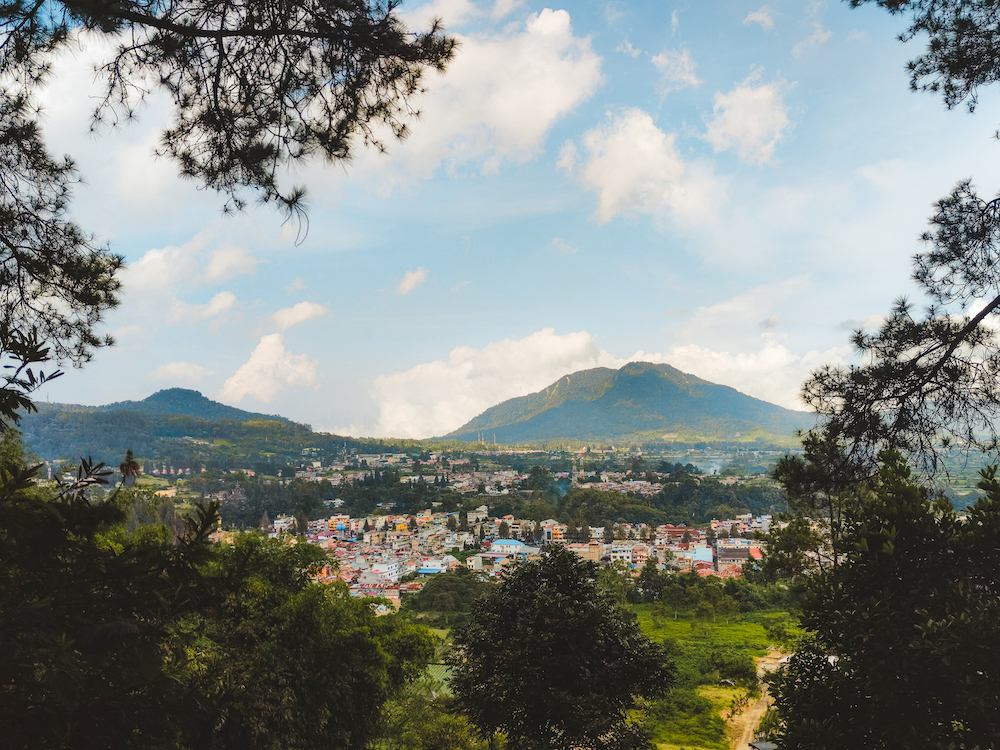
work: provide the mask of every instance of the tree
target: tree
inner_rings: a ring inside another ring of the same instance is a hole
[[[639,697],[650,698],[668,690],[673,678],[672,666],[663,647],[648,640],[639,629],[634,616],[616,602],[596,584],[597,567],[560,545],[548,546],[539,559],[518,564],[477,606],[468,623],[454,632],[452,687],[458,709],[487,737],[501,731],[517,747],[546,749],[645,747],[648,741],[628,717]]]
[[[143,97],[158,85],[173,99],[172,124],[163,131],[159,153],[176,161],[181,173],[225,194],[227,210],[244,206],[250,195],[293,213],[302,213],[304,190],[280,187],[277,176],[291,163],[318,156],[331,161],[349,158],[358,140],[384,148],[380,127],[392,137],[404,138],[423,71],[428,67],[443,69],[456,45],[435,23],[426,33],[410,34],[396,16],[394,2],[295,0],[280,4],[258,1],[234,4],[223,0],[129,0],[112,4],[70,1],[9,3],[0,8],[0,71],[4,81],[0,93],[0,356],[15,366],[0,388],[0,422],[16,423],[18,410],[32,409],[31,393],[57,373],[39,373],[37,367],[53,359],[80,365],[112,340],[94,333],[104,314],[118,304],[122,258],[109,252],[68,219],[70,188],[79,178],[70,159],[54,160],[44,148],[35,93],[44,85],[53,55],[84,34],[112,39],[118,48],[98,70],[106,82],[105,97],[95,111],[94,128],[134,119]]]
[[[821,548],[824,540],[829,548],[829,561],[834,567],[838,564],[842,549],[840,537],[844,514],[847,508],[861,502],[860,491],[868,474],[866,467],[848,453],[848,449],[833,425],[827,425],[823,430],[807,432],[803,437],[803,457],[787,455],[780,458],[771,475],[784,489],[790,510],[799,517],[799,522],[785,530],[777,530],[770,534],[769,551],[773,545],[787,555],[797,546],[800,552],[815,551],[818,564],[822,559]],[[784,575],[799,576],[808,565],[805,561],[799,567],[788,558],[777,566]],[[814,539],[810,521],[820,524],[823,540],[818,536]]]
[[[509,538],[510,530],[509,524],[503,519],[498,526],[498,534],[499,538],[504,539]]]
[[[990,326],[991,317],[1000,307],[1000,202],[979,199],[970,183],[962,181],[948,197],[937,202],[931,230],[922,237],[930,248],[915,257],[913,278],[934,302],[921,317],[905,299],[898,302],[877,333],[854,332],[853,344],[869,363],[845,368],[824,367],[812,375],[803,388],[803,397],[823,416],[837,434],[849,442],[853,456],[870,465],[881,448],[896,448],[914,457],[927,474],[940,467],[939,443],[956,444],[961,448],[995,450],[999,444],[995,418],[1000,405],[1000,345]]]
[[[989,321],[1000,306],[1000,275],[997,271],[1000,210],[997,199],[986,201],[978,196],[969,181],[961,181],[949,196],[936,203],[931,230],[921,237],[930,248],[915,257],[913,278],[932,303],[923,314],[916,313],[911,303],[901,297],[877,333],[854,332],[853,343],[868,363],[846,369],[827,366],[814,373],[803,388],[803,397],[847,440],[852,454],[872,469],[880,449],[899,449],[915,460],[924,473],[930,475],[943,467],[937,446],[956,444],[962,450],[996,450],[1000,445],[996,416],[1000,407],[1000,348]],[[911,13],[911,27],[901,37],[904,41],[927,34],[927,52],[910,63],[911,88],[941,93],[948,109],[964,102],[971,112],[977,105],[979,88],[1000,82],[1000,34],[993,0],[849,0],[855,7],[872,1],[894,14]]]
[[[910,472],[899,454],[882,453],[880,469],[869,483],[870,502],[847,512],[844,533],[846,561],[809,579],[802,622],[814,632],[814,641],[794,655],[788,668],[776,677],[772,687],[782,725],[779,744],[784,748],[898,748],[995,747],[1000,741],[1000,651],[995,647],[1000,633],[1000,555],[995,542],[1000,529],[1000,486],[994,468],[985,472],[980,486],[987,494],[971,508],[965,521],[952,512],[928,502],[927,493],[909,479]]]
[[[458,528],[458,522],[457,522],[454,514],[451,515],[450,514],[446,523],[446,528],[450,531],[455,532]]]
[[[287,547],[279,541],[244,534],[220,550],[217,582],[226,594],[214,612],[202,612],[184,622],[185,639],[179,643],[195,650],[182,673],[189,703],[181,721],[189,744],[195,747],[296,747],[320,749],[335,746],[362,750],[376,731],[382,704],[421,673],[434,652],[433,638],[425,628],[408,623],[394,615],[378,617],[370,604],[352,597],[345,584],[320,585],[310,581],[310,571],[326,559],[321,549],[303,543]]]
[[[363,747],[375,726],[382,703],[421,671],[434,650],[430,633],[391,616],[378,618],[368,603],[351,598],[345,586],[313,583],[312,573],[326,558],[318,547],[249,535],[237,537],[233,545],[214,545],[207,540],[218,520],[214,507],[199,507],[180,536],[145,504],[152,499],[142,490],[115,490],[100,501],[87,499],[87,491],[105,481],[102,466],[86,464],[59,494],[35,482],[37,467],[25,463],[15,431],[7,431],[0,442],[0,667],[0,731],[8,748],[71,747],[142,748],[152,747]],[[151,523],[136,523],[138,506]]]
[[[911,27],[900,38],[905,41],[927,34],[928,41],[927,52],[909,63],[912,89],[941,93],[946,106],[950,109],[964,102],[971,113],[978,103],[978,89],[1000,81],[1000,35],[997,28],[995,3],[990,0],[849,0],[853,8],[873,1],[893,14],[912,13]]]

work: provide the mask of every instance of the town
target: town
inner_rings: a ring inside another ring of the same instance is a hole
[[[447,485],[450,491],[463,497],[469,509],[444,510],[439,500],[426,509],[394,514],[391,502],[383,503],[371,513],[356,516],[343,511],[344,501],[336,497],[324,500],[323,510],[305,524],[293,514],[280,514],[271,519],[265,511],[258,525],[262,534],[315,544],[326,551],[330,563],[316,576],[323,581],[344,580],[355,597],[381,597],[397,609],[402,595],[418,591],[427,577],[463,566],[492,577],[513,563],[536,558],[547,544],[562,544],[583,558],[602,565],[614,565],[635,576],[650,561],[660,570],[739,578],[747,562],[763,558],[761,536],[771,530],[771,514],[740,513],[699,524],[648,523],[623,521],[602,525],[563,523],[554,518],[534,520],[510,514],[491,514],[491,507],[509,507],[511,496],[530,496],[531,473],[508,469],[473,471],[472,465],[502,454],[499,450],[458,458],[440,453],[428,454],[425,465],[405,454],[361,454],[325,467],[309,460],[294,473],[296,481],[327,482],[334,490],[358,479],[350,470],[376,471],[402,467],[410,471],[398,479],[400,484]],[[599,471],[591,475],[555,471],[550,479],[574,489],[612,493],[647,502],[663,491],[664,484],[680,485],[681,477],[649,471],[642,473],[634,471]],[[736,477],[690,474],[683,481],[699,483],[707,480],[729,487],[752,481],[767,481],[765,476]],[[231,490],[214,493],[209,497],[226,505],[246,500],[238,484]],[[218,530],[216,540],[231,540],[234,530]],[[541,458],[543,451],[520,451]],[[471,498],[483,501],[473,508],[467,500]],[[174,490],[159,490],[159,494],[170,495]]]

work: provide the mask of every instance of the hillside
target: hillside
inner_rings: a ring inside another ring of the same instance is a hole
[[[152,414],[183,416],[212,420],[231,419],[243,422],[260,419],[277,421],[292,424],[286,417],[249,412],[208,399],[198,391],[180,388],[172,388],[159,391],[140,401],[120,401],[94,408],[103,411],[125,411]]]
[[[619,369],[597,368],[566,375],[542,391],[506,401],[488,410],[444,438],[475,442],[481,434],[489,442],[514,443],[536,443],[561,439],[594,442],[618,440],[680,442],[704,440],[747,441],[792,436],[797,429],[810,427],[815,421],[811,413],[792,411],[745,395],[730,387],[714,384],[666,365],[636,362]]]

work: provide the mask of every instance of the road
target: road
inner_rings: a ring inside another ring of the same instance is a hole
[[[767,709],[770,702],[766,687],[763,683],[761,687],[762,693],[761,698],[752,706],[730,720],[731,736],[740,737],[733,745],[734,750],[749,750],[749,743],[753,741],[756,728]],[[758,677],[762,677],[768,672],[776,670],[780,659],[788,654],[778,651],[771,651],[766,656],[756,659]]]

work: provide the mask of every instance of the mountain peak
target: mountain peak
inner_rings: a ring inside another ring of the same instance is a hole
[[[484,432],[499,442],[526,443],[568,439],[592,442],[623,440],[638,442],[716,440],[751,441],[758,437],[793,435],[797,429],[811,426],[816,419],[812,414],[792,411],[745,395],[730,387],[715,384],[666,364],[636,361],[628,363],[619,369],[595,368],[566,375],[542,391],[506,401],[489,409],[446,437],[462,440],[475,440]]]
[[[97,408],[104,410],[131,411],[145,413],[195,417],[209,419],[232,419],[244,422],[254,419],[265,419],[288,423],[291,421],[281,416],[250,412],[213,401],[197,390],[175,387],[158,391],[140,401],[124,401],[112,403]]]

